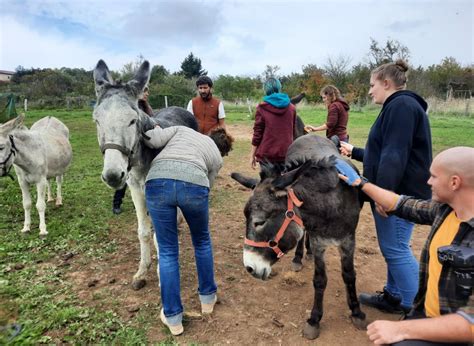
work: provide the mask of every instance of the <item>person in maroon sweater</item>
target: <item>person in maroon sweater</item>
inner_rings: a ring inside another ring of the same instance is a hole
[[[326,137],[330,138],[336,134],[341,141],[347,142],[349,137],[347,131],[349,105],[342,98],[339,90],[334,85],[326,85],[321,91],[321,96],[328,109],[327,122],[317,127],[309,125],[305,127],[306,132],[318,131],[322,131],[326,130]]]
[[[281,84],[279,80],[274,78],[269,78],[264,84],[264,88],[266,95],[256,109],[255,121],[253,131],[252,146],[250,158],[250,165],[255,170],[257,163],[267,162],[278,166],[282,169],[284,165],[285,158],[288,148],[293,141],[293,136],[296,119],[296,111],[295,106],[291,104],[290,99],[287,94],[281,92]]]

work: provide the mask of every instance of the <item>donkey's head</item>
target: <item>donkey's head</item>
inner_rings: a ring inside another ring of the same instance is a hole
[[[311,167],[312,161],[309,160],[298,168],[281,175],[279,169],[270,165],[262,165],[261,178],[260,182],[256,179],[247,178],[237,173],[231,173],[232,178],[245,186],[253,189],[253,193],[246,204],[244,211],[246,219],[246,236],[243,255],[244,265],[249,273],[255,277],[264,280],[268,278],[271,272],[271,266],[285,253],[295,247],[304,234],[304,227],[301,221],[298,208],[302,203],[293,192],[292,188],[303,174]]]
[[[23,123],[24,117],[21,115],[13,119],[0,126],[0,176],[4,176],[9,175],[9,172],[13,164],[16,153],[16,149],[13,136],[13,131],[21,127]]]
[[[103,181],[111,187],[116,189],[120,188],[125,184],[134,159],[141,138],[143,114],[138,107],[138,100],[149,80],[150,74],[150,65],[148,61],[144,61],[130,81],[124,84],[120,81],[114,82],[110,72],[104,61],[100,60],[93,72],[97,101],[93,114],[93,118],[96,123],[99,146],[104,156],[104,164],[102,174]]]

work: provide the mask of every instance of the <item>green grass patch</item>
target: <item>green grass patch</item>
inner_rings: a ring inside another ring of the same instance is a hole
[[[102,157],[98,147],[96,134],[90,111],[81,111],[71,112],[59,110],[57,111],[41,111],[28,113],[25,122],[28,127],[35,121],[45,116],[52,115],[60,119],[68,126],[73,150],[73,162],[64,179],[63,192],[64,206],[59,208],[49,202],[46,212],[46,219],[49,235],[43,240],[38,235],[38,217],[35,207],[32,208],[32,229],[30,233],[22,236],[19,232],[23,224],[23,213],[21,191],[17,182],[9,179],[0,179],[0,187],[2,216],[0,220],[0,311],[0,325],[19,324],[22,329],[19,335],[10,340],[10,330],[0,333],[0,343],[19,344],[60,343],[88,344],[95,343],[140,344],[146,342],[146,324],[139,327],[124,323],[114,311],[105,311],[85,306],[73,292],[69,283],[62,279],[63,272],[66,268],[57,269],[58,256],[71,252],[85,256],[91,262],[116,250],[116,245],[114,241],[109,240],[109,223],[111,215],[112,191],[101,182]],[[51,262],[54,269],[40,269]],[[31,188],[33,201],[36,197],[36,190]],[[25,266],[20,270],[14,269],[17,265]]]
[[[23,214],[21,192],[17,182],[6,178],[0,180],[0,299],[0,327],[16,323],[22,327],[21,333],[11,340],[9,331],[0,332],[0,344],[70,343],[79,344],[140,344],[147,343],[147,333],[150,326],[156,323],[159,307],[152,307],[151,311],[141,311],[131,320],[126,321],[116,312],[120,305],[109,296],[110,303],[106,308],[102,305],[92,307],[84,304],[74,292],[70,283],[63,279],[68,268],[57,268],[58,258],[69,252],[80,253],[82,262],[91,263],[117,250],[117,245],[110,236],[109,229],[112,218],[111,209],[113,191],[105,186],[100,179],[103,161],[97,142],[96,132],[90,110],[76,111],[29,111],[25,121],[27,126],[45,116],[52,115],[63,121],[70,130],[74,161],[65,176],[63,190],[64,206],[58,209],[49,203],[46,213],[46,218],[49,235],[44,239],[38,238],[38,216],[34,206],[32,210],[32,232],[24,237],[19,232],[23,224]],[[474,119],[467,117],[450,117],[430,113],[434,153],[456,145],[474,146]],[[372,108],[361,112],[351,111],[349,129],[352,143],[359,146],[365,145],[368,132],[380,110]],[[243,195],[225,187],[221,189],[214,189],[211,195],[211,208],[229,208],[244,204]],[[247,139],[240,139],[235,142],[234,150],[228,159],[235,165],[248,169],[251,133]],[[253,121],[246,106],[226,106],[227,124],[242,124],[252,127]],[[319,125],[326,120],[326,110],[322,107],[298,106],[298,112],[306,124]],[[135,215],[131,211],[128,218],[115,218],[114,222],[130,225]],[[174,339],[168,335],[161,344],[174,344]],[[93,300],[100,302],[104,297],[99,294]],[[132,209],[131,201],[126,199],[125,206]],[[34,199],[36,192],[32,189]]]

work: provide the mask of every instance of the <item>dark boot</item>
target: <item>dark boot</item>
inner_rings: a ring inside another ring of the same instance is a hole
[[[379,310],[389,313],[404,313],[409,312],[400,305],[401,299],[391,294],[384,288],[383,292],[378,291],[374,294],[363,293],[359,295],[359,299],[360,303],[369,306],[376,308]]]
[[[120,206],[114,206],[112,210],[113,212],[113,214],[117,215],[121,213],[122,211]]]
[[[112,212],[117,215],[121,213],[122,212],[121,207],[122,201],[126,191],[126,186],[127,188],[126,184],[123,188],[115,191],[113,199],[113,207]]]

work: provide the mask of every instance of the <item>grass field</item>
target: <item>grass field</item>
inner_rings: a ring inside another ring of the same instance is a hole
[[[20,235],[23,219],[23,210],[21,204],[21,193],[17,182],[6,178],[0,180],[0,343],[19,344],[60,343],[64,342],[77,344],[96,343],[137,344],[147,343],[147,329],[157,321],[145,313],[138,313],[132,320],[124,321],[112,306],[103,309],[84,304],[72,289],[69,282],[62,278],[68,269],[62,258],[70,253],[81,253],[83,261],[93,265],[95,260],[116,252],[116,243],[109,238],[112,216],[110,211],[113,192],[101,182],[102,157],[97,144],[95,129],[90,110],[72,112],[58,110],[54,111],[32,111],[27,114],[26,121],[27,127],[43,116],[52,115],[64,121],[70,130],[74,156],[72,165],[65,176],[64,201],[69,207],[57,208],[47,205],[46,220],[49,234],[46,239],[40,239],[37,229],[33,228],[31,233],[24,236]],[[474,119],[470,117],[449,117],[430,114],[432,129],[434,153],[449,147],[463,145],[474,147]],[[363,146],[370,127],[378,113],[377,108],[367,111],[351,112],[349,129],[352,144]],[[316,125],[322,124],[327,116],[324,108],[304,106],[297,110],[306,123]],[[244,107],[227,106],[227,124],[252,124],[252,120]],[[233,159],[247,162],[250,139],[236,141]],[[213,192],[213,205],[221,205],[219,201],[230,200],[229,191],[217,190]],[[5,328],[14,324],[21,326],[22,331],[14,338],[10,339],[11,330]],[[32,226],[37,225],[38,217],[35,208],[32,212]],[[162,343],[170,343],[174,339],[163,339]],[[122,219],[114,222],[135,222]]]

